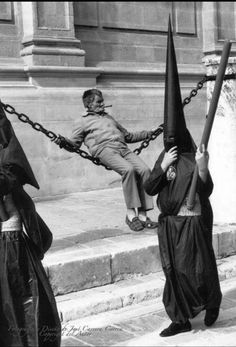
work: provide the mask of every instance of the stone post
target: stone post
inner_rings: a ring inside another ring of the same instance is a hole
[[[84,58],[85,52],[81,49],[80,42],[75,36],[74,27],[73,4],[72,2],[21,2],[22,8],[23,41],[22,39],[23,48],[20,53],[27,66],[59,66],[84,67]]]
[[[214,222],[217,224],[236,223],[236,80],[234,79],[223,81],[222,88],[214,121],[208,147],[210,157],[209,166],[214,183],[214,189],[211,197],[211,201],[214,213]],[[220,59],[219,55],[205,57],[205,61],[206,71],[207,75],[216,75],[218,70]],[[236,73],[236,58],[229,58],[229,62],[226,70],[226,74]],[[215,82],[212,81],[207,83],[207,93],[208,107],[210,102]]]
[[[209,141],[208,148],[210,157],[209,166],[214,184],[214,189],[210,198],[214,214],[214,224],[222,225],[225,236],[225,247],[232,248],[233,243],[235,246],[235,237],[229,236],[227,230],[235,229],[236,221],[236,123],[236,79],[223,81],[221,92]],[[206,75],[216,75],[218,70],[221,57],[224,40],[231,40],[232,42],[230,57],[227,64],[226,74],[236,73],[235,43],[236,39],[235,24],[235,2],[202,2],[203,52],[205,56],[203,60],[206,70]],[[208,107],[211,100],[215,81],[211,81],[207,83],[207,97]]]

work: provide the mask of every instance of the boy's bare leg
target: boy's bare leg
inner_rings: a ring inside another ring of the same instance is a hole
[[[139,209],[135,208],[127,208],[126,220],[126,224],[128,224],[129,228],[134,231],[140,231],[144,229],[144,226],[142,225],[142,221],[139,220],[137,210]]]
[[[138,216],[141,221],[146,221],[147,217],[147,215],[146,211],[140,210],[138,208]]]
[[[132,221],[133,218],[137,216],[136,209],[134,208],[132,209],[127,209],[127,216],[130,221]]]
[[[150,219],[147,215],[147,211],[143,210],[139,208],[138,209],[138,217],[142,224],[144,228],[152,229],[157,228],[158,224],[158,222],[155,222]]]

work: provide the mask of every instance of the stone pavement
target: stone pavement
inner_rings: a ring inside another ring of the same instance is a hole
[[[51,200],[43,200],[35,199],[36,206],[37,210],[51,229],[54,237],[53,248],[59,248],[71,245],[75,237],[81,243],[111,236],[132,233],[125,221],[126,209],[122,190],[119,186],[118,188],[107,189],[84,192],[77,193],[64,196],[59,196]],[[158,217],[158,211],[155,206],[154,210],[149,212],[149,216],[156,221]]]
[[[223,295],[222,303],[218,320],[212,327],[207,328],[203,322],[205,311],[201,312],[198,316],[191,320],[192,328],[190,332],[179,334],[171,337],[163,338],[159,336],[160,331],[169,325],[170,322],[164,310],[161,298],[144,302],[136,305],[129,306],[120,310],[117,310],[95,316],[73,321],[63,324],[62,337],[62,347],[72,346],[76,347],[83,346],[179,346],[236,346],[236,279],[232,278],[221,282],[221,287]]]
[[[56,197],[52,200],[45,200],[35,199],[36,207],[38,212],[43,218],[53,233],[54,240],[51,248],[47,254],[79,244],[84,245],[89,242],[117,236],[134,235],[140,235],[147,234],[147,231],[139,233],[131,231],[125,222],[126,209],[124,201],[122,188],[116,188],[76,193],[65,196],[60,196]],[[214,225],[213,232],[213,243],[216,257],[220,257],[235,254],[236,250],[236,223],[230,224]],[[148,212],[149,216],[155,221],[157,221],[159,213],[154,199],[154,210]]]

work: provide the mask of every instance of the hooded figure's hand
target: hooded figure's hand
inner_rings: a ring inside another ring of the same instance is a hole
[[[208,171],[209,154],[207,150],[206,151],[205,146],[206,145],[202,144],[202,148],[198,147],[196,153],[195,158],[199,171],[199,172],[204,171]]]
[[[166,171],[170,165],[176,161],[177,159],[178,154],[177,151],[177,146],[172,147],[167,153],[166,151],[163,159],[163,160],[161,164],[161,166],[164,172],[165,171]]]
[[[205,146],[203,143],[201,150],[198,146],[196,153],[195,158],[198,168],[199,175],[203,182],[205,182],[207,178],[208,170],[209,154],[207,150],[206,151]]]

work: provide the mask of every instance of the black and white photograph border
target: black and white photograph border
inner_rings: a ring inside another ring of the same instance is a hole
[[[0,311],[0,347],[162,346],[236,346],[236,136],[236,2],[88,1],[62,2],[0,2],[0,160],[0,245],[9,268],[0,264]],[[21,307],[33,309],[35,326],[39,325],[38,333],[32,338],[34,324],[12,325],[5,297],[12,301],[10,308],[15,310],[17,320],[31,320]],[[187,157],[181,146],[187,131],[193,141]],[[219,310],[208,326],[206,322],[206,312],[213,308],[212,299]],[[188,181],[193,186],[195,171],[196,179],[193,195],[193,206],[189,205]],[[35,286],[31,293],[26,284],[17,291],[21,277]],[[23,188],[32,203],[28,204],[18,192]],[[18,259],[18,238],[16,232],[24,235]],[[22,265],[23,254],[27,254],[28,273]],[[13,299],[5,283],[18,293]],[[13,269],[16,263],[20,271],[17,277]],[[204,290],[205,286],[214,296],[214,301]],[[202,286],[194,288],[196,276]],[[186,223],[183,228],[176,222],[184,219]],[[12,148],[12,137],[20,143]],[[188,323],[178,318],[184,313]],[[173,312],[178,307],[175,320]],[[185,249],[180,255],[177,249]]]

